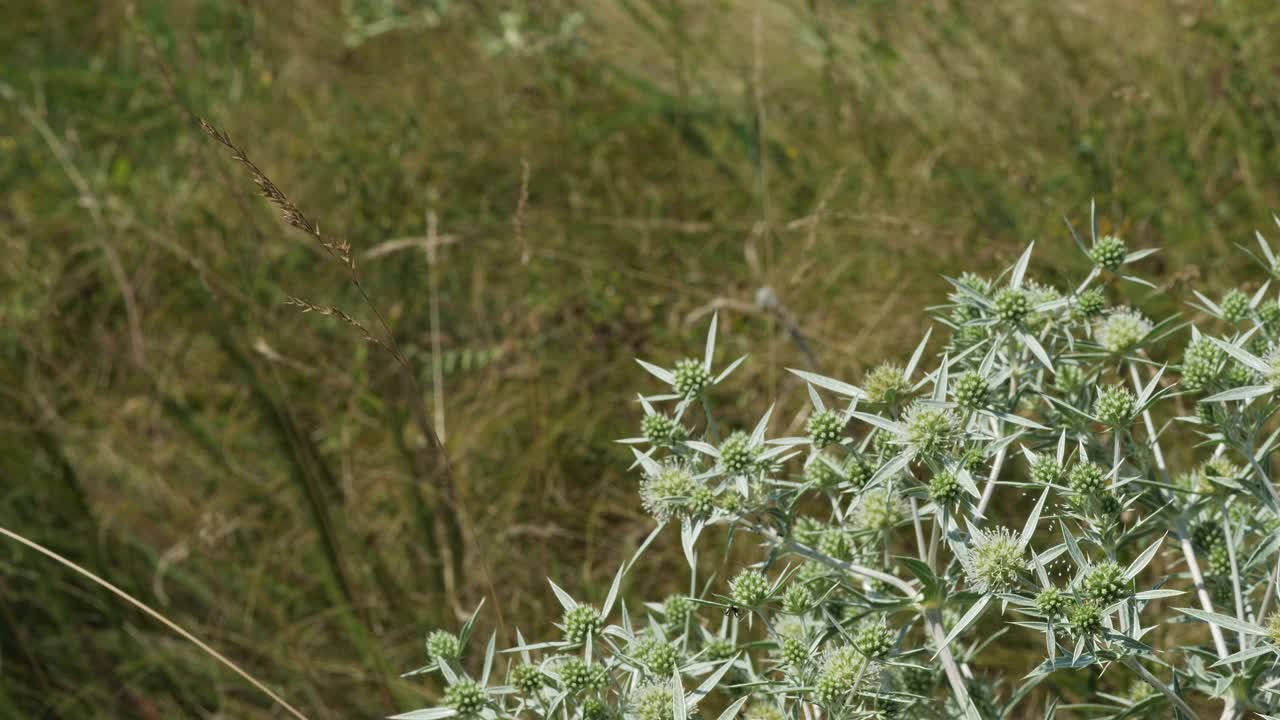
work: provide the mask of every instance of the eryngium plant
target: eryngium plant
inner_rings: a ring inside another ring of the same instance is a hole
[[[631,438],[640,501],[658,525],[637,556],[666,528],[677,529],[690,568],[689,595],[628,602],[618,597],[627,562],[598,606],[579,600],[550,584],[564,611],[550,639],[496,652],[494,640],[469,664],[471,621],[456,636],[437,630],[426,641],[430,664],[414,673],[439,673],[445,685],[440,706],[397,716],[422,720],[528,717],[546,720],[681,720],[718,713],[720,720],[914,717],[981,719],[1054,715],[1060,709],[1055,673],[1090,668],[1118,677],[1124,690],[1087,697],[1090,717],[1193,718],[1220,703],[1222,719],[1280,713],[1280,614],[1275,609],[1280,557],[1280,502],[1269,470],[1279,434],[1273,421],[1280,404],[1280,306],[1265,293],[1228,292],[1220,304],[1196,292],[1203,323],[1148,318],[1140,308],[1107,305],[1119,282],[1149,285],[1130,269],[1155,249],[1132,251],[1116,236],[1097,237],[1088,248],[1070,232],[1093,269],[1074,286],[1058,288],[1028,278],[1032,247],[995,279],[963,274],[935,319],[949,337],[931,357],[928,332],[906,365],[884,364],[868,372],[862,385],[792,369],[808,390],[803,437],[771,437],[772,407],[750,429],[717,426],[711,394],[742,360],[718,369],[713,318],[702,358],[639,364],[666,389],[640,398],[639,437]],[[976,671],[989,644],[1029,632],[1042,636],[1043,661],[1024,677],[991,682]],[[753,566],[723,568],[711,583],[697,577],[697,552],[705,529],[729,525],[733,539],[761,544],[765,559]],[[1271,275],[1280,267],[1260,235],[1258,260]],[[1171,468],[1167,452],[1175,444],[1188,465]],[[1182,362],[1171,366],[1152,360],[1170,354]]]

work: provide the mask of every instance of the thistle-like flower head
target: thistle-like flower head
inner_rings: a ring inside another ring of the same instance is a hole
[[[1102,390],[1095,403],[1094,415],[1106,425],[1115,428],[1127,427],[1133,420],[1137,399],[1129,389],[1122,386],[1108,386]]]
[[[875,667],[852,646],[843,646],[830,651],[826,654],[816,683],[815,694],[820,703],[829,708],[838,708],[847,700],[858,684],[861,673],[863,682],[873,688],[878,681]]]
[[[940,506],[948,506],[954,504],[960,497],[962,489],[958,480],[951,473],[943,471],[937,474],[932,478],[928,486],[929,497],[934,503]]]
[[[746,475],[757,469],[762,449],[752,444],[750,436],[742,431],[735,431],[719,446],[720,464],[729,475]]]
[[[1068,599],[1058,588],[1050,587],[1040,591],[1035,598],[1035,607],[1045,618],[1054,619],[1061,616],[1069,603]]]
[[[1063,470],[1054,456],[1047,454],[1037,455],[1030,468],[1030,476],[1033,482],[1044,485],[1055,484],[1061,480]]]
[[[1080,498],[1085,499],[1096,496],[1105,488],[1105,482],[1106,470],[1101,466],[1095,463],[1085,461],[1077,463],[1070,471],[1068,479],[1069,486],[1073,493]]]
[[[1104,607],[1125,597],[1129,594],[1129,582],[1123,579],[1124,570],[1116,563],[1107,561],[1097,564],[1090,568],[1083,579],[1082,588],[1085,595],[1100,606]]]
[[[565,659],[558,669],[561,680],[565,688],[571,692],[577,693],[601,690],[608,686],[608,670],[602,665],[593,663],[589,664],[581,658],[574,656]]]
[[[1266,628],[1268,633],[1267,638],[1275,645],[1280,646],[1280,609],[1270,615],[1267,621]]]
[[[821,448],[838,443],[847,420],[840,413],[828,410],[822,410],[811,415],[807,422],[806,427],[809,438],[815,447]]]
[[[1092,288],[1083,292],[1077,297],[1073,310],[1073,317],[1082,320],[1103,314],[1106,307],[1106,298],[1101,288]]]
[[[712,378],[711,374],[702,361],[690,358],[678,360],[673,370],[674,380],[673,387],[676,393],[686,399],[695,399],[711,384]]]
[[[1127,252],[1126,244],[1119,238],[1112,235],[1108,235],[1098,239],[1089,251],[1089,257],[1096,265],[1110,271],[1115,272],[1123,265]]]
[[[435,630],[427,637],[426,646],[429,658],[435,662],[450,662],[458,660],[462,654],[461,642],[457,636],[444,630]]]
[[[1101,609],[1096,605],[1090,602],[1073,604],[1067,613],[1067,622],[1075,634],[1085,636],[1100,634],[1103,630],[1103,615]]]
[[[696,610],[695,604],[689,597],[681,595],[668,596],[663,605],[663,611],[666,628],[675,633],[682,632],[687,623],[693,616]]]
[[[635,720],[673,720],[674,715],[673,692],[669,682],[644,685],[631,695],[629,705],[630,711]]]
[[[1099,344],[1108,351],[1115,354],[1122,354],[1135,350],[1153,327],[1150,321],[1138,311],[1125,307],[1114,309],[1095,325],[1095,336]]]
[[[959,421],[954,412],[948,409],[917,402],[909,409],[905,418],[906,433],[905,437],[907,445],[921,455],[928,456],[936,456],[951,448],[958,436],[960,428]]]
[[[802,638],[791,636],[784,636],[781,646],[781,654],[785,663],[793,667],[800,667],[806,664],[809,659],[809,644]]]
[[[1031,301],[1027,293],[1019,288],[1005,288],[995,295],[994,302],[994,309],[996,317],[1002,322],[1008,324],[1016,324],[1022,322],[1030,312],[1032,308]]]
[[[807,611],[812,605],[814,601],[813,593],[809,586],[802,582],[792,582],[784,593],[782,600],[783,610],[788,613],[798,615]]]
[[[867,396],[867,402],[874,405],[890,404],[905,397],[910,393],[911,385],[903,369],[898,365],[891,363],[886,363],[877,366],[866,374],[863,381],[863,388]]]
[[[966,574],[970,584],[979,591],[984,593],[1008,591],[1015,586],[1027,568],[1027,562],[1017,534],[1006,528],[1001,527],[993,530],[978,530],[973,537],[964,563]]]
[[[730,595],[735,603],[746,608],[753,608],[759,606],[768,598],[770,583],[762,572],[752,569],[747,569],[740,572],[730,583]]]
[[[665,446],[684,439],[688,434],[672,417],[659,413],[644,416],[641,422],[641,433],[646,440],[655,445]]]
[[[1219,304],[1225,321],[1232,324],[1237,324],[1244,321],[1249,317],[1251,309],[1249,295],[1238,289],[1233,289],[1224,295]]]
[[[457,716],[461,718],[477,718],[486,705],[486,699],[484,691],[476,682],[467,678],[461,678],[446,688],[443,704],[457,711]]]
[[[901,497],[889,493],[886,489],[877,488],[867,492],[863,495],[854,519],[854,524],[862,530],[887,531],[892,529],[905,520],[906,510]]]
[[[957,379],[953,388],[953,392],[956,403],[965,409],[970,410],[980,409],[986,406],[989,394],[989,387],[986,379],[976,371],[968,371]]]
[[[1198,392],[1208,389],[1221,373],[1226,354],[1222,349],[1208,339],[1202,337],[1191,342],[1185,351],[1182,366],[1182,382],[1187,389]]]
[[[511,670],[510,684],[522,693],[528,695],[535,693],[545,684],[546,679],[544,673],[537,667],[533,665],[522,664],[515,667]]]
[[[583,643],[589,635],[598,637],[604,626],[604,621],[597,609],[592,606],[584,604],[580,604],[565,612],[562,623],[565,640],[571,643]]]
[[[693,504],[699,499],[694,497],[702,485],[694,476],[692,469],[684,462],[678,459],[668,459],[659,464],[657,472],[642,480],[641,491],[642,504],[648,512],[658,519],[664,521],[684,512],[691,512]]]
[[[880,659],[885,657],[892,651],[894,634],[883,622],[869,622],[860,627],[856,632],[853,638],[853,645],[856,651],[868,659]]]

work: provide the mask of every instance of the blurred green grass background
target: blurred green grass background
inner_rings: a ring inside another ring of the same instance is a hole
[[[754,355],[717,400],[733,422],[750,423],[778,392],[791,425],[803,401],[781,369],[797,365],[856,380],[867,365],[910,353],[949,273],[997,271],[1038,238],[1037,270],[1051,279],[1083,270],[1060,217],[1083,221],[1090,197],[1131,246],[1167,248],[1149,267],[1173,303],[1186,281],[1237,284],[1244,266],[1232,245],[1267,227],[1280,197],[1280,6],[1261,0],[1099,2],[628,0],[513,2],[361,0],[261,3],[201,0],[13,1],[0,28],[0,521],[104,575],[210,641],[316,718],[378,717],[429,701],[432,690],[394,677],[420,663],[422,636],[493,594],[484,623],[545,633],[549,576],[582,595],[597,593],[652,525],[640,511],[619,439],[637,432],[636,391],[654,391],[632,357],[664,363],[697,353],[710,311],[721,310],[723,353]],[[7,717],[274,717],[263,698],[194,649],[66,571],[8,543],[0,546],[0,715]],[[376,323],[321,248],[279,222],[231,160],[194,125],[198,115],[227,131],[327,234],[353,243],[366,285],[419,374],[425,397],[414,397],[388,358],[338,321],[299,314],[287,296],[342,308],[372,327]],[[427,408],[440,428],[456,481],[449,489],[419,471],[427,449],[414,406]],[[677,549],[664,537],[637,589],[675,591],[686,581]],[[812,346],[811,360],[755,301],[759,287],[771,287]],[[437,285],[439,324],[432,324],[431,285]],[[434,217],[436,252],[422,251]]]

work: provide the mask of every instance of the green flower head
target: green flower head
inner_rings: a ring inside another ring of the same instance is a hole
[[[1008,591],[1016,585],[1027,566],[1018,536],[1008,529],[1002,527],[988,531],[979,530],[972,540],[971,546],[963,563],[969,583],[980,592],[987,593]]]
[[[937,678],[936,673],[928,668],[919,666],[910,666],[904,667],[898,666],[898,685],[903,692],[923,697],[931,697],[937,685]]]
[[[449,662],[458,660],[462,654],[462,647],[459,638],[455,635],[443,630],[435,630],[427,637],[426,646],[429,658],[436,662]]]
[[[1267,637],[1275,645],[1280,646],[1280,609],[1270,615],[1267,621],[1266,628],[1268,633]]]
[[[1129,595],[1130,582],[1123,578],[1124,569],[1114,562],[1102,562],[1090,568],[1083,579],[1082,588],[1085,595],[1101,607],[1109,605]]]
[[[581,705],[582,713],[582,720],[607,720],[612,717],[616,717],[616,712],[605,703],[598,698],[592,697],[585,700]]]
[[[934,406],[917,403],[908,410],[905,420],[907,445],[924,456],[936,456],[951,448],[957,438],[960,429],[958,420],[952,411]]]
[[[521,664],[512,669],[510,680],[510,684],[522,693],[528,695],[537,692],[545,683],[545,676],[537,666]]]
[[[474,718],[479,716],[486,704],[486,698],[483,689],[475,682],[469,679],[461,678],[446,689],[443,700],[443,704],[456,710],[459,718]]]
[[[1110,386],[1103,389],[1096,400],[1094,411],[1096,417],[1106,425],[1115,428],[1122,428],[1127,426],[1132,422],[1137,400],[1133,393],[1123,386]]]
[[[1107,235],[1097,240],[1089,252],[1089,257],[1096,265],[1110,271],[1115,272],[1123,265],[1127,252],[1126,244],[1118,237]]]
[[[699,397],[707,387],[711,384],[712,376],[701,360],[691,359],[684,359],[677,362],[674,369],[674,381],[673,385],[675,392],[685,399],[693,399]]]
[[[1201,338],[1190,343],[1185,351],[1182,366],[1183,385],[1188,389],[1197,392],[1206,390],[1211,386],[1221,372],[1226,356],[1225,351],[1206,338]]]
[[[1080,498],[1085,499],[1099,494],[1105,487],[1106,470],[1100,465],[1090,462],[1079,462],[1069,472],[1068,483],[1071,491]]]
[[[1037,455],[1030,467],[1030,476],[1033,482],[1043,485],[1050,485],[1059,482],[1062,476],[1062,469],[1054,456],[1047,454]]]
[[[1106,307],[1106,298],[1101,288],[1092,288],[1080,294],[1076,299],[1073,315],[1078,319],[1092,318],[1102,314]]]
[[[996,317],[1002,322],[1008,324],[1016,324],[1022,322],[1031,311],[1031,302],[1026,292],[1018,288],[1004,288],[994,297],[994,306]]]
[[[885,657],[892,651],[894,634],[885,624],[872,622],[864,625],[857,630],[853,639],[853,645],[856,651],[868,659],[880,659]]]
[[[862,680],[872,687],[878,680],[866,677],[871,673],[863,671],[871,669],[863,655],[851,646],[844,646],[829,652],[826,656],[816,683],[815,694],[820,703],[829,708],[840,707],[854,690],[858,683],[860,672],[863,676]]]
[[[822,448],[837,443],[840,439],[846,421],[839,413],[827,410],[814,413],[808,420],[806,426],[809,438],[815,447]]]
[[[604,666],[597,664],[589,664],[577,657],[569,657],[559,666],[559,674],[565,689],[575,693],[603,690],[608,684],[608,672]]]
[[[1115,309],[1095,325],[1095,336],[1099,344],[1108,351],[1115,354],[1123,354],[1136,349],[1152,328],[1151,322],[1139,312],[1126,307]]]
[[[1223,318],[1227,323],[1236,324],[1244,321],[1249,317],[1251,309],[1249,295],[1238,289],[1231,289],[1219,302]]]
[[[1274,300],[1270,300],[1260,305],[1257,309],[1258,318],[1268,332],[1274,335],[1280,330],[1280,301]]]
[[[770,583],[763,573],[757,570],[747,569],[738,573],[730,584],[730,595],[735,603],[746,608],[753,608],[759,606],[769,597]]]
[[[1207,570],[1210,575],[1222,577],[1226,578],[1232,575],[1230,556],[1228,549],[1223,545],[1217,545],[1210,549],[1207,559]]]
[[[902,500],[898,495],[890,494],[886,489],[877,488],[864,494],[854,519],[854,524],[861,530],[887,531],[892,530],[905,520],[906,511]]]
[[[1267,368],[1265,375],[1265,381],[1274,388],[1280,388],[1280,345],[1275,345],[1269,349],[1264,358]]]
[[[958,280],[958,284],[983,296],[989,295],[993,289],[993,284],[991,280],[975,273],[966,271],[962,273]]]
[[[1078,364],[1061,364],[1056,367],[1053,382],[1054,388],[1065,394],[1070,395],[1076,393],[1085,385],[1085,374]]]
[[[874,405],[891,404],[900,399],[905,397],[910,393],[911,385],[902,368],[896,364],[886,363],[875,367],[864,376],[863,388],[867,395],[867,401]]]
[[[603,629],[604,621],[597,609],[589,605],[581,604],[565,612],[562,622],[565,640],[575,644],[585,642],[588,636],[598,637]]]
[[[695,612],[695,604],[690,598],[680,595],[674,595],[667,598],[664,602],[663,609],[666,627],[672,631],[682,632],[687,623],[693,616]]]
[[[1046,618],[1053,619],[1061,616],[1069,603],[1068,598],[1056,588],[1051,587],[1043,590],[1035,597],[1035,608]]]
[[[673,693],[669,683],[662,683],[643,686],[630,697],[630,706],[637,720],[673,720],[674,712]]]
[[[650,672],[655,676],[661,678],[671,677],[675,670],[679,666],[680,657],[678,649],[673,644],[665,642],[657,642],[647,649],[644,660]]]
[[[800,582],[792,582],[783,595],[782,602],[784,611],[790,614],[800,615],[808,611],[814,601],[813,593],[807,584]]]
[[[1191,536],[1194,546],[1202,550],[1207,551],[1219,545],[1224,542],[1224,536],[1222,528],[1218,523],[1208,521],[1199,523],[1193,527]]]
[[[833,527],[824,531],[818,539],[817,550],[828,557],[844,561],[851,560],[853,556],[853,545],[843,528]]]
[[[948,506],[953,504],[960,498],[962,491],[959,481],[950,472],[940,472],[933,477],[928,486],[929,497],[934,503],[940,506]]]
[[[687,436],[687,432],[670,417],[662,414],[645,415],[641,422],[641,433],[651,444],[664,446],[682,440]]]
[[[953,389],[953,393],[956,403],[966,410],[974,410],[984,408],[987,402],[989,393],[989,387],[985,378],[979,373],[975,371],[968,371],[959,377],[955,382]]]
[[[748,706],[744,716],[748,720],[786,720],[787,717],[775,704],[766,702],[754,702]]]
[[[726,472],[732,475],[747,475],[757,468],[761,452],[761,448],[753,446],[749,435],[741,431],[735,431],[719,446],[720,463]]]
[[[675,460],[667,460],[661,464],[657,474],[646,478],[641,485],[641,494],[642,504],[649,513],[660,520],[666,520],[686,509],[693,503],[695,493],[701,486],[685,463]]]
[[[706,641],[703,647],[703,655],[708,659],[714,661],[722,661],[733,657],[737,650],[736,646],[733,641],[726,638],[713,638]]]
[[[1069,625],[1076,634],[1083,636],[1100,634],[1103,630],[1103,615],[1099,607],[1091,603],[1086,602],[1073,605],[1068,612],[1067,619]]]
[[[785,663],[793,667],[801,667],[806,664],[809,659],[809,648],[807,643],[803,639],[791,636],[788,636],[783,639],[781,647],[781,654]]]

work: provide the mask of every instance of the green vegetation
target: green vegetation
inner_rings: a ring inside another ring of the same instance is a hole
[[[754,353],[715,406],[726,427],[751,426],[766,398],[786,397],[773,422],[793,436],[806,433],[802,385],[785,366],[858,380],[881,359],[906,363],[923,321],[921,303],[946,296],[945,272],[998,272],[1034,238],[1041,279],[1058,283],[1088,270],[1058,217],[1068,208],[1079,227],[1094,196],[1104,226],[1134,249],[1162,246],[1142,267],[1161,292],[1124,288],[1151,316],[1194,315],[1185,286],[1256,289],[1264,274],[1237,251],[1280,205],[1280,72],[1273,49],[1280,10],[1273,2],[1041,3],[623,0],[470,3],[442,0],[327,0],[304,3],[17,1],[0,30],[0,523],[107,577],[223,651],[314,718],[374,717],[439,701],[443,689],[395,675],[423,663],[428,630],[459,625],[481,597],[502,639],[559,609],[543,578],[552,574],[580,597],[603,597],[617,566],[651,531],[620,438],[641,434],[634,356],[668,366],[697,353],[711,311],[719,309],[723,357]],[[0,715],[7,717],[274,717],[268,699],[146,617],[16,543],[0,543]],[[226,131],[333,242],[349,242],[372,306],[316,241],[279,221],[226,151],[199,129],[197,116]],[[688,591],[679,539],[664,536],[644,559],[653,596]],[[340,318],[305,316],[289,298],[341,310],[382,339],[378,308],[415,377]],[[1015,655],[982,669],[1026,671],[1028,658]],[[439,432],[452,473],[442,473],[428,427]]]

